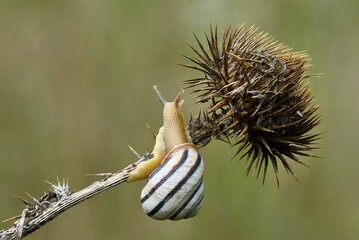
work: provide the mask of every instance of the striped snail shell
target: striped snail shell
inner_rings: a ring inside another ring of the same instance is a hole
[[[185,143],[174,148],[167,155],[160,166],[152,173],[150,175],[146,184],[141,193],[141,200],[142,206],[147,215],[155,219],[160,220],[168,219],[173,220],[178,220],[192,217],[198,214],[203,202],[203,190],[204,186],[203,181],[203,174],[204,168],[203,161],[201,157],[193,144]]]
[[[173,102],[166,102],[160,93],[156,86],[154,87],[163,105],[163,125],[157,134],[155,146],[152,152],[153,158],[139,164],[134,172],[128,177],[127,182],[131,182],[147,178],[147,182],[141,193],[141,204],[146,214],[152,218],[158,220],[163,220],[167,219],[174,220],[178,220],[192,217],[198,214],[203,202],[203,192],[204,188],[203,177],[204,167],[203,160],[192,141],[184,122],[184,117],[181,108],[183,101],[181,99],[183,91],[179,93]]]

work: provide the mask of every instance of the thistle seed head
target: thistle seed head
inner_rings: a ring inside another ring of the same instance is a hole
[[[316,147],[312,146],[318,138],[318,134],[308,133],[319,123],[318,106],[313,104],[313,96],[306,81],[309,76],[306,72],[309,67],[309,56],[304,52],[294,52],[288,47],[273,40],[271,36],[266,33],[257,33],[255,27],[251,27],[244,32],[242,25],[232,32],[226,28],[221,39],[218,38],[217,29],[210,29],[210,34],[206,35],[207,47],[196,38],[199,49],[190,46],[195,53],[196,57],[185,56],[194,64],[181,64],[204,73],[203,77],[185,80],[184,83],[196,94],[198,103],[209,103],[209,108],[201,109],[198,116],[190,119],[189,130],[195,144],[202,146],[206,145],[214,138],[226,141],[238,147],[235,155],[242,153],[248,160],[247,176],[253,167],[258,177],[263,168],[263,183],[264,183],[269,161],[272,165],[278,182],[278,160],[282,163],[285,169],[296,178],[292,166],[287,159],[306,165],[297,156],[311,156],[308,152]]]

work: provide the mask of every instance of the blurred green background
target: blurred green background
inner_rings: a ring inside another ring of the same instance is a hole
[[[245,21],[247,27],[254,24],[296,50],[307,50],[313,60],[310,73],[324,73],[323,77],[310,80],[317,101],[321,106],[322,123],[315,131],[325,132],[320,143],[321,149],[315,152],[321,159],[305,158],[311,169],[295,165],[297,175],[301,181],[300,185],[281,168],[281,186],[278,190],[271,170],[264,187],[254,176],[245,177],[245,162],[229,161],[235,151],[223,143],[215,142],[200,150],[206,162],[205,185],[205,201],[200,215],[192,219],[176,222],[152,220],[142,212],[139,197],[144,182],[121,185],[73,208],[28,237],[28,239],[280,239],[359,239],[359,157],[357,143],[359,116],[359,78],[358,58],[359,26],[358,1],[295,1],[279,0],[243,1],[197,0],[175,1],[24,1],[2,0],[0,4],[0,220],[20,213],[23,205],[11,195],[26,196],[25,191],[39,198],[48,187],[45,179],[56,183],[56,177],[69,179],[72,190],[80,190],[95,179],[84,175],[88,173],[115,171],[124,167],[137,158],[127,148],[128,143],[141,154],[153,147],[153,139],[146,127],[147,122],[154,130],[161,126],[161,106],[152,88],[156,83],[167,99],[172,99],[181,87],[179,79],[199,76],[199,73],[177,66],[175,62],[186,62],[181,53],[193,55],[186,43],[195,43],[192,31],[202,38],[210,23],[218,25],[220,30],[230,24],[236,26]],[[186,96],[184,111],[195,110],[192,96]],[[13,223],[2,223],[0,229],[8,228]]]

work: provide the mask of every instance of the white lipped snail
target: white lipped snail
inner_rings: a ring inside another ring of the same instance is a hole
[[[156,86],[154,88],[158,95],[163,106],[163,125],[160,129],[156,137],[156,142],[153,151],[153,157],[147,161],[140,163],[134,172],[128,177],[127,182],[131,182],[144,179],[148,179],[141,193],[141,201],[143,209],[147,215],[156,220],[166,220],[164,219],[177,220],[184,219],[192,217],[198,214],[203,202],[203,192],[204,188],[203,177],[204,167],[203,160],[192,141],[185,124],[184,117],[181,108],[183,101],[181,98],[184,90],[181,90],[173,102],[168,102],[164,99]]]

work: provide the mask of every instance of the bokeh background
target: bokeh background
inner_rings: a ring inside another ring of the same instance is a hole
[[[154,1],[67,1],[24,1],[2,0],[0,4],[0,220],[20,213],[23,205],[11,195],[25,196],[25,191],[39,198],[49,186],[44,180],[56,182],[56,177],[69,179],[72,190],[80,190],[95,179],[84,175],[88,173],[117,171],[137,159],[127,147],[128,143],[141,154],[153,147],[153,139],[146,127],[147,122],[154,130],[161,126],[161,106],[152,88],[154,84],[158,85],[167,99],[173,98],[182,86],[177,80],[198,76],[197,72],[177,66],[175,62],[187,62],[180,53],[193,55],[186,42],[194,44],[193,31],[202,39],[210,24],[217,25],[220,31],[229,24],[236,26],[245,21],[247,27],[254,24],[296,50],[307,50],[314,64],[309,73],[325,73],[322,77],[310,80],[317,103],[321,105],[322,124],[314,131],[325,133],[319,143],[321,149],[315,152],[321,159],[305,158],[311,169],[295,165],[300,185],[281,168],[281,186],[278,190],[271,170],[264,187],[254,176],[244,177],[246,162],[230,161],[235,151],[226,145],[215,141],[201,151],[206,163],[205,184],[205,201],[200,215],[192,219],[176,222],[152,220],[142,212],[139,197],[143,182],[121,185],[73,208],[28,237],[28,239],[220,239],[359,239],[359,156],[358,143],[359,103],[358,58],[359,26],[358,1],[328,1],[324,0],[302,1],[275,0],[245,1],[195,0],[173,1],[158,0]],[[186,96],[185,111],[196,110],[192,96]],[[11,223],[1,223],[0,229],[11,227]]]

